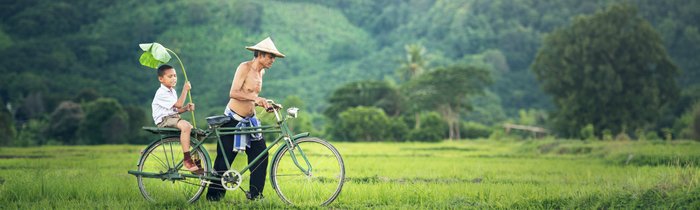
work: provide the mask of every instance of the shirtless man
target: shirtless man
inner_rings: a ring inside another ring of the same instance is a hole
[[[253,51],[254,59],[241,63],[237,68],[234,76],[229,94],[229,101],[224,113],[233,119],[221,127],[241,127],[254,126],[257,122],[255,115],[255,107],[260,106],[269,109],[271,105],[267,103],[267,99],[259,96],[262,86],[263,76],[266,70],[270,68],[277,57],[284,59],[285,55],[279,52],[270,38],[268,37],[254,46],[246,47],[246,49]],[[217,156],[214,163],[214,169],[220,175],[226,171],[227,167],[223,155],[232,163],[238,151],[245,151],[249,162],[256,157],[267,147],[260,133],[248,135],[241,135],[237,137],[234,135],[226,135],[221,137],[224,154],[221,154],[222,148],[217,148]],[[250,188],[247,198],[253,200],[262,198],[262,194],[265,183],[268,160],[268,156],[266,153],[261,160],[251,167]],[[209,201],[217,201],[224,197],[226,192],[220,184],[211,183],[209,187],[206,197]]]

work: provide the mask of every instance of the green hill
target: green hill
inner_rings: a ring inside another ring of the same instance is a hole
[[[0,101],[13,104],[21,120],[49,114],[62,101],[92,95],[116,98],[120,103],[143,108],[146,112],[158,83],[154,71],[138,64],[139,43],[158,42],[176,51],[184,61],[193,85],[192,95],[198,106],[198,118],[220,113],[227,100],[226,96],[236,65],[253,57],[243,46],[253,45],[267,36],[272,36],[280,50],[289,57],[279,60],[266,75],[262,96],[280,100],[289,95],[297,95],[307,104],[306,109],[318,113],[326,107],[326,98],[336,88],[345,83],[362,80],[383,80],[396,81],[394,72],[405,55],[404,45],[416,43],[425,45],[432,60],[430,68],[462,61],[489,66],[495,79],[489,98],[480,100],[495,101],[509,117],[517,116],[519,109],[550,109],[552,105],[540,89],[529,68],[543,36],[558,27],[567,25],[572,17],[583,14],[590,14],[616,0],[585,1],[571,0],[548,2],[533,0],[479,0],[445,1],[437,0],[383,1],[361,0],[354,1],[326,0],[265,1],[235,0],[227,1],[205,0],[201,1],[179,0],[172,1],[146,0],[137,1],[77,0],[65,1],[25,0],[4,2],[0,6]],[[700,64],[694,52],[700,51],[699,15],[697,2],[637,0],[631,1],[662,35],[671,56],[684,72],[678,80],[687,90],[700,79]]]

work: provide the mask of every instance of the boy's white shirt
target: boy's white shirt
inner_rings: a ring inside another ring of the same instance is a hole
[[[177,101],[177,91],[173,88],[168,88],[162,84],[161,84],[159,89],[157,90],[153,99],[152,106],[152,116],[154,121],[156,125],[163,121],[163,117],[178,113],[174,106]]]

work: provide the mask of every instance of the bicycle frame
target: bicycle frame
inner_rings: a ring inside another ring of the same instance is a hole
[[[274,158],[278,156],[280,152],[285,146],[290,147],[290,153],[293,161],[300,170],[307,175],[311,173],[312,167],[303,151],[297,147],[298,151],[306,164],[306,168],[300,164],[294,152],[295,147],[294,142],[297,139],[309,136],[308,132],[293,135],[287,124],[288,117],[284,116],[280,118],[280,114],[275,108],[274,113],[277,120],[277,125],[271,125],[241,128],[229,127],[210,127],[202,139],[192,138],[192,144],[190,152],[195,151],[198,147],[203,152],[208,164],[207,168],[212,168],[212,163],[211,158],[206,149],[203,145],[206,140],[213,137],[217,137],[217,148],[220,148],[222,154],[224,153],[222,144],[221,135],[232,135],[258,133],[279,133],[280,135],[255,158],[238,173],[243,174],[247,171],[265,155],[270,149],[284,140],[284,141],[273,157]],[[222,178],[214,176],[211,170],[202,175],[186,173],[178,173],[178,171],[183,165],[183,161],[181,160],[170,169],[172,170],[167,172],[155,173],[144,172],[129,170],[128,173],[134,175],[140,175],[147,178],[176,179],[183,179],[184,177],[195,178],[202,178],[211,181],[220,181]],[[158,141],[172,137],[179,137],[179,130],[174,128],[159,128],[160,138]],[[227,170],[231,170],[231,164],[225,155],[223,156],[227,166]],[[142,151],[147,151],[153,145],[153,143]]]

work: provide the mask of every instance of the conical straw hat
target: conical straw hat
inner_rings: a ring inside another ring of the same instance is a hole
[[[265,38],[265,39],[253,46],[247,46],[246,49],[253,51],[257,50],[260,51],[274,54],[278,57],[283,58],[286,56],[278,51],[270,37]]]

